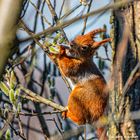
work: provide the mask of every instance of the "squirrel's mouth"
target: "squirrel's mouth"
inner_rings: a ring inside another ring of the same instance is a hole
[[[77,59],[79,58],[78,51],[77,53],[76,49],[73,48],[69,45],[61,44],[60,47],[63,47],[66,51],[66,55],[69,57]]]
[[[78,59],[79,57],[78,53],[76,53],[76,51],[72,49],[67,50],[69,49],[66,50],[66,55],[73,58]]]

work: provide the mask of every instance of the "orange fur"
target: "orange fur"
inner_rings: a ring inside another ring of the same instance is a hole
[[[74,87],[69,97],[68,102],[68,111],[63,113],[62,116],[67,118],[67,117],[79,125],[87,123],[91,124],[99,119],[104,113],[107,104],[108,98],[108,93],[106,89],[106,83],[102,75],[97,67],[94,63],[92,59],[94,53],[99,46],[111,40],[109,38],[99,42],[95,42],[93,39],[94,35],[105,30],[101,29],[97,29],[85,35],[81,36],[77,36],[71,43],[72,49],[68,51],[73,55],[74,53],[74,57],[70,56],[67,55],[66,50],[62,47],[60,45],[60,53],[57,58],[57,61],[61,72],[73,82],[75,86]]]
[[[77,117],[79,121],[76,122],[79,124],[92,123],[98,119],[104,112],[105,107],[107,102],[108,95],[106,94],[102,94],[104,89],[106,85],[104,80],[101,78],[99,77],[95,79],[91,79],[85,82],[76,84],[75,88],[74,88],[69,97],[68,104],[68,111],[70,114],[68,112],[67,116],[68,117],[73,120],[71,117],[71,115],[75,118]]]

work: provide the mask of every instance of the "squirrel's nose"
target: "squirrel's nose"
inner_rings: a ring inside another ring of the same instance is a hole
[[[63,44],[59,44],[59,46],[64,48],[67,49],[71,49],[71,46],[69,45]]]

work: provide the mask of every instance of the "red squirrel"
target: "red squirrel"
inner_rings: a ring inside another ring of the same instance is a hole
[[[94,41],[94,37],[97,33],[104,32],[106,31],[103,29],[96,29],[84,35],[80,35],[76,37],[73,41],[71,41],[70,45],[71,46],[66,48],[64,45],[60,45],[60,51],[58,56],[57,57],[57,62],[61,73],[67,77],[72,86],[72,91],[68,99],[67,111],[62,114],[63,117],[71,119],[74,122],[80,125],[88,123],[90,124],[94,124],[94,122],[98,121],[101,116],[103,115],[107,104],[108,98],[107,85],[105,80],[100,71],[97,67],[93,61],[93,56],[96,50],[102,45],[112,40],[109,38],[103,40],[99,42]]]

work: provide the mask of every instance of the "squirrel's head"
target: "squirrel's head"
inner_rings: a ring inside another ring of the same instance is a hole
[[[95,51],[102,45],[103,45],[108,42],[111,41],[111,38],[108,38],[103,40],[99,42],[96,42],[94,39],[95,35],[99,33],[107,31],[104,29],[96,29],[98,30],[94,30],[84,35],[80,35],[76,37],[73,41],[70,42],[70,46],[68,50],[66,47],[67,52],[66,50],[67,55],[72,56],[70,57],[80,58],[78,59],[83,58],[89,58],[93,56]]]

